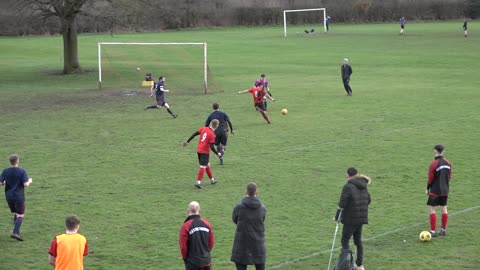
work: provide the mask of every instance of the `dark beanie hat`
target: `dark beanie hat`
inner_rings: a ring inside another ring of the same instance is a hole
[[[353,168],[355,167],[351,167],[347,169],[347,172],[348,176],[352,177],[353,176],[357,174],[358,173],[357,169]]]

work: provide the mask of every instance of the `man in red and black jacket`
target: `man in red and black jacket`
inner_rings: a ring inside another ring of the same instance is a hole
[[[427,203],[429,210],[430,226],[430,230],[432,237],[437,237],[436,228],[436,206],[440,206],[442,214],[442,227],[439,235],[445,236],[448,219],[447,204],[449,189],[449,185],[452,169],[451,163],[443,157],[444,146],[439,144],[434,147],[435,160],[429,166],[427,187],[425,192],[429,197]]]
[[[210,270],[211,264],[211,258],[210,251],[212,250],[214,243],[214,236],[212,228],[208,221],[200,217],[200,206],[198,202],[192,201],[188,206],[187,210],[189,215],[181,227],[179,237],[179,244],[182,257],[185,263],[185,270]]]

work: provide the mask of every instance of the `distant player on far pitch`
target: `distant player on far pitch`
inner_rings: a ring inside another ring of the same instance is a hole
[[[273,101],[276,100],[269,95],[267,95],[264,87],[263,84],[260,84],[256,87],[255,87],[245,90],[237,92],[240,94],[245,93],[251,93],[253,97],[254,101],[254,105],[256,109],[263,117],[267,122],[268,124],[272,124],[271,123],[266,113],[264,103],[264,98],[265,96]]]
[[[403,36],[404,34],[404,30],[406,23],[406,21],[404,17],[401,17],[400,20],[400,27],[401,27],[400,31],[400,35]]]
[[[216,119],[219,121],[219,125],[215,132],[215,146],[217,147],[217,151],[223,155],[219,158],[220,162],[220,165],[223,165],[223,158],[226,149],[228,136],[228,130],[227,123],[230,128],[230,132],[234,135],[233,127],[231,121],[226,113],[219,110],[219,103],[213,103],[213,112],[209,116],[206,121],[205,126],[208,127],[212,120]]]
[[[202,189],[201,184],[205,171],[206,172],[212,184],[216,184],[217,180],[214,179],[212,171],[210,167],[209,156],[210,150],[214,152],[219,158],[223,155],[221,153],[217,152],[214,146],[215,144],[215,136],[214,131],[219,127],[219,120],[215,119],[211,121],[211,122],[209,127],[203,127],[191,135],[189,139],[183,143],[184,148],[196,136],[200,135],[197,147],[197,153],[200,166],[197,177],[197,180],[195,185],[198,189]]]
[[[152,109],[160,109],[161,107],[165,107],[168,113],[174,118],[178,117],[177,116],[170,108],[169,104],[165,101],[165,95],[164,93],[168,92],[171,90],[164,89],[165,77],[161,76],[160,76],[158,82],[151,89],[151,93],[150,97],[153,97],[154,92],[154,88],[155,90],[156,99],[157,103],[153,105],[145,107],[145,110]]]
[[[464,18],[463,28],[464,30],[464,36],[467,37],[468,35],[467,30],[468,26],[467,25],[468,23],[467,18]]]

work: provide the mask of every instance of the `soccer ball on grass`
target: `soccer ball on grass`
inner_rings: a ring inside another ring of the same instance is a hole
[[[419,236],[419,238],[422,242],[426,242],[431,240],[432,237],[430,232],[426,231],[422,231]]]
[[[281,112],[282,115],[287,115],[288,114],[288,110],[286,109],[282,109]]]

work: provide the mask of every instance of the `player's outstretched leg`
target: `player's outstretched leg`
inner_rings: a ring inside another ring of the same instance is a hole
[[[167,112],[171,115],[172,115],[173,118],[176,118],[177,116],[170,108],[168,104],[166,102],[165,105]]]
[[[144,108],[145,111],[149,109],[157,109],[158,108],[156,104],[155,105],[147,106]]]
[[[259,111],[263,117],[267,122],[268,124],[272,124],[271,123],[268,117],[264,111],[263,110],[259,110]]]

